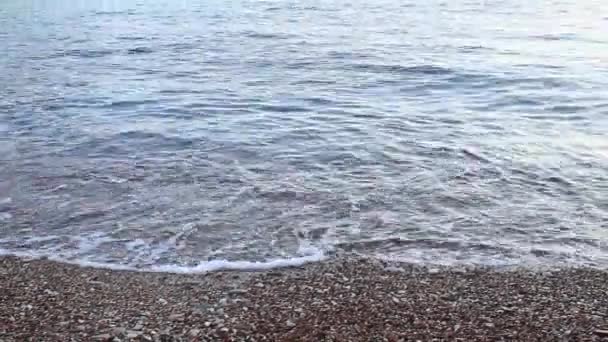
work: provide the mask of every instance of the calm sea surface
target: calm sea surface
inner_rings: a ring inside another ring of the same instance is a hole
[[[138,1],[28,1],[0,1],[0,252],[127,267],[199,270],[214,266],[247,267],[261,261],[271,266],[313,260],[342,251],[431,264],[538,265],[583,265],[608,267],[608,2],[602,0],[354,1],[332,0]]]

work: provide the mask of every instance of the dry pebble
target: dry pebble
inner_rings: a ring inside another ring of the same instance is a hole
[[[389,264],[375,260],[344,257],[305,266],[264,272],[222,272],[194,275],[143,273],[86,268],[43,260],[25,260],[12,257],[0,257],[0,341],[187,341],[512,341],[608,341],[608,272],[585,268],[544,271],[519,270],[427,268],[404,264]]]

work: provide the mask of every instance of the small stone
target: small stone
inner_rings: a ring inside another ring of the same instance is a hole
[[[159,300],[158,298],[158,303],[160,303],[162,305],[167,305],[168,303],[168,301],[164,300],[166,299],[161,298]]]
[[[292,328],[296,326],[296,325],[293,321],[289,320],[286,322],[286,326],[289,328]]]
[[[52,296],[57,296],[58,294],[58,292],[47,289],[44,290],[45,294]]]
[[[241,289],[236,289],[229,291],[229,294],[232,295],[242,295],[247,293],[247,290]]]
[[[136,331],[130,330],[129,332],[128,330],[126,337],[130,339],[133,339],[138,337],[143,333],[140,331]]]
[[[397,304],[401,303],[400,302],[400,300],[398,298],[394,297],[392,297],[392,301]]]
[[[204,326],[207,327],[211,326],[211,322],[207,321],[205,323],[204,321]]]
[[[143,325],[140,321],[140,323],[137,323],[133,328],[133,330],[140,331],[138,330],[143,330]]]
[[[112,329],[112,335],[115,336],[120,336],[126,334],[126,328],[122,327],[116,327]]]
[[[597,335],[604,337],[608,337],[608,329],[597,329],[593,332]]]
[[[484,326],[488,328],[494,328],[495,326],[495,324],[490,322],[486,323],[484,323]]]
[[[198,329],[194,328],[196,329],[191,329],[189,333],[189,334],[191,337],[195,337],[199,335],[200,333],[200,329]]]
[[[97,335],[92,337],[93,340],[98,341],[108,341],[112,339],[112,337],[111,335],[106,333],[107,334],[103,334]]]
[[[183,321],[184,319],[184,315],[182,314],[173,314],[169,316],[169,320],[176,321]]]
[[[263,283],[259,282],[254,285],[259,288],[263,288],[265,285]]]

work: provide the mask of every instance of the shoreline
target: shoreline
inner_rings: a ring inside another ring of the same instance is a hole
[[[0,341],[22,341],[32,339],[50,341],[91,340],[104,341],[200,341],[217,340],[339,341],[482,340],[551,340],[608,341],[608,271],[585,268],[568,268],[552,270],[499,270],[487,268],[460,269],[448,267],[430,269],[409,264],[351,257],[339,257],[302,266],[253,271],[220,271],[196,274],[154,273],[85,267],[48,260],[24,259],[12,256],[0,256]]]

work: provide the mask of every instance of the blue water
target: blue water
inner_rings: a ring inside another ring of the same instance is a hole
[[[342,0],[122,1],[29,0],[0,2],[0,252],[42,255],[74,261],[143,268],[198,265],[225,260],[232,262],[270,261],[269,265],[285,265],[281,260],[308,260],[342,251],[423,263],[443,264],[608,266],[608,3],[599,0],[503,1]]]

